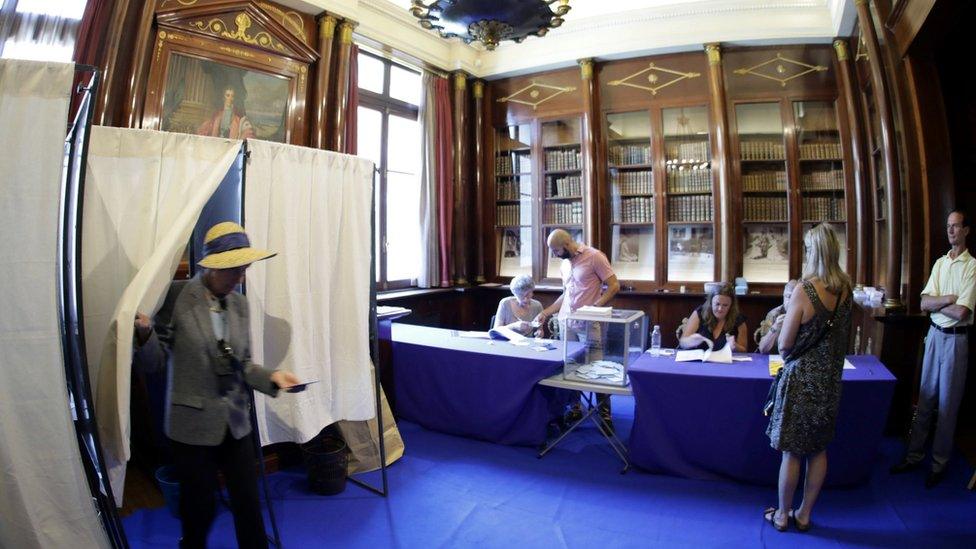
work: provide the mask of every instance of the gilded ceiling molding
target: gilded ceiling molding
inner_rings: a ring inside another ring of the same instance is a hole
[[[713,44],[705,44],[705,50],[709,65],[712,66],[719,65],[721,62],[721,50],[719,44],[711,43]]]
[[[847,44],[842,40],[838,39],[833,42],[833,44],[837,57],[839,61],[845,61],[849,59]]]
[[[785,57],[778,52],[775,57],[747,68],[736,69],[734,73],[741,76],[750,75],[779,82],[781,86],[785,87],[787,82],[814,72],[823,72],[827,70],[827,66],[817,65],[813,65]],[[777,76],[760,72],[759,70],[772,64],[777,63],[774,69],[775,73],[779,75],[786,75],[788,72],[787,65],[807,69],[788,76]]]
[[[331,15],[325,15],[320,19],[319,23],[320,35],[325,38],[332,38],[335,33],[335,29],[338,22],[337,18]]]
[[[631,87],[647,91],[654,95],[664,88],[683,80],[700,77],[702,74],[695,72],[683,72],[662,67],[658,67],[655,63],[651,62],[648,67],[621,79],[610,81],[607,85],[614,86],[624,86]],[[633,81],[631,81],[647,73],[646,79],[650,85],[639,84]],[[657,84],[661,81],[661,77],[658,73],[674,77],[661,84]]]
[[[584,80],[591,80],[593,75],[593,62],[592,58],[586,58],[578,61],[580,67],[581,73],[581,78]]]
[[[467,75],[462,72],[453,72],[454,80],[454,85],[456,89],[462,89],[462,90],[466,88],[467,80]]]
[[[353,44],[353,31],[357,24],[356,22],[349,20],[344,20],[339,24],[340,32],[339,40],[340,44]]]
[[[479,99],[483,98],[484,82],[480,80],[475,80],[472,85],[472,91],[474,99]]]

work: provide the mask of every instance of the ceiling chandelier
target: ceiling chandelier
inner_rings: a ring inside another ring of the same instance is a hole
[[[418,18],[421,26],[426,29],[434,29],[444,38],[460,37],[466,44],[476,40],[482,42],[488,50],[494,50],[501,40],[511,40],[520,44],[528,35],[545,36],[550,28],[559,27],[563,22],[562,18],[571,8],[568,0],[435,0],[425,6],[424,0],[412,0],[411,14]],[[549,7],[557,3],[555,9]]]

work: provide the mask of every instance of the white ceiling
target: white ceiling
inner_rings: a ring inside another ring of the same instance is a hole
[[[360,36],[446,70],[464,70],[475,76],[493,78],[573,65],[581,58],[613,59],[677,51],[700,50],[704,43],[769,44],[828,42],[834,37],[850,34],[854,21],[854,0],[570,0],[571,9],[561,27],[552,31],[545,38],[529,37],[522,45],[504,41],[494,52],[485,51],[479,44],[466,45],[458,39],[443,40],[435,32],[423,30],[409,12],[410,0],[278,0],[313,14],[324,10],[360,23],[355,31]]]

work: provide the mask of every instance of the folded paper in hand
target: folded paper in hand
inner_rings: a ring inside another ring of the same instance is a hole
[[[731,347],[726,344],[721,350],[715,351],[702,350],[698,349],[694,350],[687,350],[677,351],[675,361],[680,362],[701,361],[706,362],[731,364],[733,361]]]

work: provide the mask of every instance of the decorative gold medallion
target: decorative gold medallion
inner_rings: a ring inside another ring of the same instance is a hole
[[[682,80],[700,77],[700,73],[694,72],[684,72],[657,66],[653,63],[649,63],[648,67],[621,79],[608,82],[609,86],[626,86],[635,88],[650,92],[652,95],[656,95],[661,90]],[[647,73],[646,79],[650,85],[637,84],[636,79]],[[662,83],[658,84],[661,80],[662,75],[669,78]]]
[[[782,87],[786,87],[787,82],[814,72],[822,72],[827,70],[827,66],[817,65],[813,65],[785,57],[778,52],[775,57],[748,68],[741,68],[734,71],[735,74],[742,76],[750,74],[754,76],[779,82]],[[773,64],[773,70],[774,74],[770,74],[761,70]],[[791,74],[791,68],[797,71]]]
[[[577,88],[573,86],[564,87],[549,85],[533,81],[528,85],[505,97],[500,98],[496,101],[501,103],[510,102],[531,106],[534,110],[541,104],[550,100],[559,95],[576,90]]]

